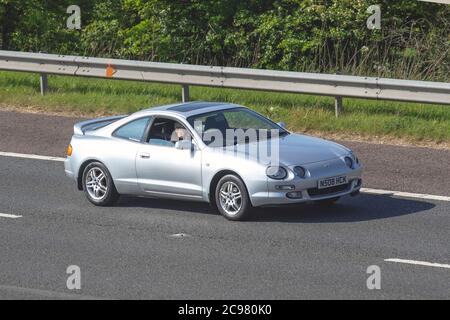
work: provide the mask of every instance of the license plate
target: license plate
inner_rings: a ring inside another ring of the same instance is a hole
[[[347,183],[347,177],[345,176],[339,176],[337,177],[333,177],[320,180],[319,180],[318,184],[318,188],[321,189],[329,188],[332,187],[342,185]]]

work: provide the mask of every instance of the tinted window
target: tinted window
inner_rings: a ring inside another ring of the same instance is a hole
[[[182,104],[169,108],[169,110],[171,110],[181,112],[188,112],[201,109],[215,106],[219,105],[223,105],[226,103],[221,103],[201,102],[192,102],[190,103],[186,103]]]
[[[188,122],[193,126],[197,132],[205,131],[209,129],[217,129],[221,130],[230,129],[252,129],[259,130],[264,129],[269,130],[273,129],[278,130],[282,130],[280,127],[271,121],[256,113],[247,109],[239,108],[230,109],[193,116],[188,118]]]
[[[143,118],[132,121],[129,123],[121,127],[117,130],[115,131],[114,136],[134,141],[141,141],[148,123],[149,119],[148,117],[144,118]]]
[[[238,144],[244,142],[248,142],[254,139],[260,140],[270,138],[272,134],[272,130],[277,131],[278,136],[287,134],[289,133],[270,120],[250,110],[242,108],[235,108],[233,109],[227,109],[209,113],[196,115],[188,118],[188,121],[202,138],[205,144],[215,146],[210,143],[217,141],[211,137],[221,136],[222,139],[219,141],[217,146],[221,146],[221,140],[225,145],[232,144]],[[226,136],[230,131],[235,133],[240,131],[249,132],[254,132],[254,136],[246,137],[242,141],[236,136]]]
[[[189,132],[184,126],[175,120],[162,118],[157,118],[153,123],[150,130],[148,140],[148,144],[156,145],[174,147],[176,142],[182,140],[186,140],[191,139]]]

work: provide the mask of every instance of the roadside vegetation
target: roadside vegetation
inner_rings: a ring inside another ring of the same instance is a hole
[[[11,50],[41,52],[191,64],[231,66],[281,70],[345,74],[439,81],[448,81],[450,70],[449,55],[450,5],[408,0],[256,0],[249,1],[235,0],[188,0],[184,1],[162,0],[79,0],[75,2],[81,9],[81,30],[69,30],[66,26],[68,6],[74,4],[74,0],[45,1],[39,0],[0,0],[0,49]],[[379,5],[381,10],[381,29],[368,30],[366,23],[370,15],[366,10],[373,4]]]
[[[334,113],[334,98],[230,89],[220,89],[200,87],[191,87],[191,100],[224,101],[245,105],[277,121],[285,121],[290,129],[295,131],[347,138],[389,142],[398,139],[408,142],[417,143],[450,144],[450,107],[424,104],[413,104],[351,99],[344,99],[344,114],[336,120]],[[79,115],[91,117],[107,114],[130,113],[141,109],[164,104],[180,102],[181,97],[181,86],[124,81],[53,76],[49,76],[49,93],[41,97],[39,90],[39,76],[33,74],[6,72],[0,72],[0,109],[12,106],[17,109],[46,112]]]
[[[184,1],[162,0],[79,0],[75,2],[81,9],[82,30],[68,30],[66,23],[68,6],[73,4],[72,0],[49,1],[33,0],[0,0],[0,49],[33,52],[41,52],[191,64],[212,65],[309,72],[332,73],[449,82],[450,68],[450,5],[408,0],[251,0],[188,0]],[[249,106],[275,120],[285,121],[291,129],[310,133],[389,142],[397,139],[415,143],[450,144],[450,107],[348,99],[344,100],[345,113],[338,119],[334,119],[334,102],[332,98],[301,95],[192,87],[191,100],[229,101]],[[140,108],[180,101],[180,86],[105,80],[70,78],[51,76],[49,80],[50,91],[44,98],[38,94],[39,82],[37,75],[0,72],[0,102],[1,106],[52,112],[60,112],[91,116],[103,114],[134,112]],[[369,16],[367,9],[375,4],[381,7],[381,29],[369,30],[365,24]]]

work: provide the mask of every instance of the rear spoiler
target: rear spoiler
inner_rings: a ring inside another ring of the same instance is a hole
[[[124,118],[128,116],[129,115],[120,115],[118,116],[111,116],[98,118],[85,121],[77,123],[74,126],[74,134],[79,135],[84,135],[86,131],[91,130],[95,130],[110,124],[114,122]]]

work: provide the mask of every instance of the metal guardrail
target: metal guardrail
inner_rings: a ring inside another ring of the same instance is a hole
[[[189,85],[258,90],[332,96],[336,98],[336,116],[342,109],[342,97],[440,104],[450,104],[450,83],[405,80],[328,74],[307,73],[239,68],[175,64],[99,58],[5,51],[0,51],[0,70],[31,72],[41,74],[41,93],[44,94],[47,89],[47,74],[118,79],[177,84],[182,85],[182,101],[189,101]]]

